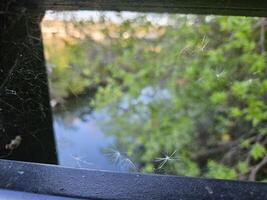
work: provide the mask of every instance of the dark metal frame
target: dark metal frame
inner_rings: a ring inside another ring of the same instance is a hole
[[[134,173],[118,173],[92,170],[78,169],[73,169],[49,165],[28,163],[15,161],[0,160],[0,189],[4,189],[18,191],[84,199],[98,199],[117,200],[122,199],[135,200],[140,199],[144,200],[153,199],[185,200],[202,199],[225,199],[262,200],[267,199],[267,184],[262,183],[233,181],[197,178],[154,175]],[[145,12],[158,12],[204,14],[238,15],[251,16],[267,16],[267,0],[169,0],[32,0],[8,1],[2,0],[6,2],[10,2],[9,7],[17,11],[23,11],[23,7],[27,9],[38,10],[98,10],[132,11]]]
[[[208,14],[231,15],[254,16],[267,16],[267,0],[26,0],[25,4],[27,7],[43,9],[48,10],[48,9],[53,10],[102,10],[125,11],[150,12],[184,13],[197,14]]]
[[[210,179],[182,177],[163,175],[157,175],[133,173],[121,173],[102,171],[74,169],[42,164],[36,164],[14,161],[6,161],[2,160],[0,163],[0,188],[35,193],[85,199],[126,200],[199,200],[203,199],[208,200],[214,199],[215,200],[262,200],[267,199],[267,184],[262,183],[218,180]]]

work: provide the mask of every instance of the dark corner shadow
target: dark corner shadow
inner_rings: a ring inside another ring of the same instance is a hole
[[[11,1],[2,1],[0,4],[0,25],[1,29],[0,34],[0,123],[0,157],[6,159],[56,164],[57,160],[52,124],[52,120],[51,111],[49,103],[49,98],[47,76],[44,57],[40,25],[39,23],[43,17],[44,11],[34,12],[29,12],[25,7],[14,7]]]

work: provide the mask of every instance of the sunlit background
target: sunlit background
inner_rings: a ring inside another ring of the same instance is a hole
[[[123,12],[119,13],[113,12],[82,11],[70,12],[56,12],[48,11],[42,22],[42,31],[45,50],[46,64],[49,77],[51,104],[53,111],[53,120],[59,160],[60,165],[73,167],[117,171],[140,172],[246,180],[267,181],[266,151],[267,137],[267,114],[266,97],[267,85],[266,40],[265,42],[267,20],[259,18],[183,15]]]

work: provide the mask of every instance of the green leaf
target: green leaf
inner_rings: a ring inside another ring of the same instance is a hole
[[[208,176],[211,177],[221,179],[232,179],[236,177],[236,173],[235,170],[227,167],[214,161],[210,160],[209,162],[208,160]]]
[[[248,166],[246,162],[239,162],[237,166],[239,172],[243,174],[247,172],[248,170]]]
[[[225,92],[214,92],[210,98],[211,101],[215,104],[219,104],[225,102],[227,98],[227,96]]]
[[[263,157],[266,153],[266,148],[262,145],[258,143],[257,142],[254,146],[253,144],[252,150],[251,148],[250,154],[254,160],[257,160]]]
[[[230,115],[233,117],[240,117],[242,115],[242,111],[237,107],[234,107],[230,108]]]

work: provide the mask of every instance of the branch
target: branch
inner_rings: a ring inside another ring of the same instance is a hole
[[[210,149],[202,153],[200,153],[197,155],[195,157],[196,160],[205,160],[212,156],[217,155],[221,153],[225,153],[223,152],[227,151],[232,148],[240,144],[240,141],[239,140],[235,140],[235,141],[230,142],[223,145],[217,146],[216,148]]]
[[[254,181],[256,180],[256,176],[260,169],[266,165],[267,163],[267,156],[265,156],[262,160],[262,161],[252,168],[250,173],[249,178],[250,181]]]
[[[266,20],[264,17],[261,22],[260,38],[260,43],[261,53],[262,55],[265,51],[265,32]]]

